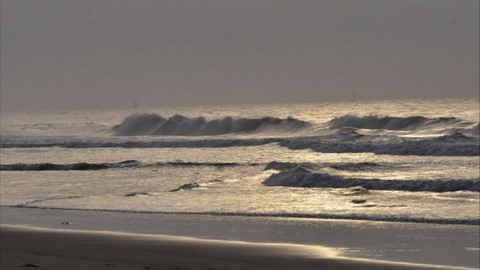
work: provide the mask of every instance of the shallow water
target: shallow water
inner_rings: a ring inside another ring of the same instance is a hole
[[[1,131],[0,204],[6,206],[76,209],[90,209],[158,213],[205,213],[215,215],[306,217],[445,223],[479,224],[480,198],[478,115],[478,100],[406,100],[401,101],[201,107],[7,114],[2,114]],[[203,136],[205,130],[214,131],[213,135]],[[156,116],[146,120],[143,113]],[[173,117],[176,113],[186,117]]]

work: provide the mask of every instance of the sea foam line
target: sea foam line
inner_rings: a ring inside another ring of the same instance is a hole
[[[183,212],[177,211],[150,211],[111,209],[91,209],[79,208],[53,207],[18,205],[2,205],[1,207],[38,209],[51,210],[82,211],[118,213],[139,214],[151,214],[174,215],[194,215],[217,216],[259,217],[280,218],[322,219],[343,220],[374,221],[391,222],[420,223],[438,224],[451,225],[480,225],[480,219],[453,219],[431,218],[410,217],[400,216],[369,215],[351,214],[328,214],[316,213],[312,214],[308,213],[278,213],[272,212],[268,213],[262,212],[250,212],[206,211],[202,212],[198,211],[187,211]]]
[[[77,148],[195,148],[250,147],[274,143],[292,150],[309,149],[317,152],[330,153],[369,153],[395,155],[444,156],[480,156],[480,138],[467,136],[458,132],[443,136],[424,138],[371,135],[365,135],[349,128],[343,128],[332,134],[318,136],[296,137],[240,138],[189,138],[129,137],[90,137],[86,138],[68,137],[19,137],[11,136],[3,137],[0,141],[0,148],[25,148],[48,147]]]

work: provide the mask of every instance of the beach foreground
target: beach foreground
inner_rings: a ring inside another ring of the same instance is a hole
[[[454,267],[466,267],[477,270],[479,266],[479,227],[468,225],[451,225],[384,222],[314,219],[251,217],[138,213],[99,211],[89,211],[8,207],[0,207],[0,223],[7,231],[2,229],[2,234],[11,232],[11,228],[26,230],[30,228],[49,228],[51,232],[82,232],[86,233],[103,231],[116,236],[112,232],[126,233],[133,238],[153,239],[188,240],[196,239],[196,243],[200,243],[202,238],[207,243],[249,243],[241,246],[254,250],[253,254],[264,254],[266,249],[278,257],[278,251],[302,257],[326,257],[331,258],[348,257],[350,262],[367,262],[378,261],[399,262],[418,265],[440,265]],[[7,247],[4,243],[8,237],[1,237],[2,251],[9,253],[17,250],[18,246]],[[77,243],[77,241],[60,241],[56,247],[61,247],[67,243]],[[29,243],[35,240],[15,240],[15,243]],[[45,250],[42,246],[38,245],[31,250]],[[23,265],[30,262],[19,262],[11,265]],[[32,258],[35,254],[20,258]],[[236,258],[237,261],[252,261]],[[80,250],[93,249],[85,247]]]
[[[335,252],[325,248],[309,246],[278,244],[264,244],[214,240],[202,240],[194,238],[105,232],[66,230],[56,230],[31,227],[1,225],[1,269],[20,269],[26,267],[36,267],[48,269],[182,269],[465,269],[413,264],[405,264],[366,260],[349,259],[336,256]]]

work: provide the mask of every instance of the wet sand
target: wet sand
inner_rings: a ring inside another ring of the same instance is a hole
[[[2,225],[0,232],[0,248],[1,270],[30,268],[53,269],[209,269],[359,269],[463,269],[413,264],[393,263],[380,261],[351,259],[337,256],[336,252],[330,249],[321,247],[283,244],[264,244],[233,241],[209,240],[182,237],[90,231],[47,229],[31,227]]]
[[[159,214],[109,211],[91,211],[5,207],[0,207],[0,222],[4,228],[23,228],[24,232],[21,237],[26,237],[39,228],[50,228],[49,233],[75,233],[94,236],[102,235],[115,236],[127,235],[132,239],[164,240],[163,244],[173,246],[190,241],[179,254],[195,254],[194,250],[187,250],[196,244],[210,244],[199,249],[208,250],[208,254],[223,254],[225,246],[236,245],[248,250],[255,250],[254,255],[262,254],[261,266],[268,265],[267,260],[275,262],[288,256],[290,261],[296,261],[308,270],[307,260],[322,258],[322,268],[315,263],[314,269],[328,269],[323,264],[332,260],[336,263],[334,269],[338,269],[341,260],[348,265],[374,264],[378,267],[388,265],[390,270],[392,266],[409,267],[413,265],[440,265],[452,267],[460,266],[478,270],[480,249],[479,236],[480,227],[468,225],[450,225],[314,219],[249,217],[198,215]],[[1,269],[10,269],[32,264],[36,265],[40,264],[14,258],[38,258],[40,263],[49,256],[59,259],[72,258],[69,254],[82,254],[81,251],[92,249],[89,244],[75,250],[71,244],[83,241],[74,241],[66,242],[59,239],[54,246],[60,250],[51,250],[48,256],[39,256],[38,250],[46,250],[40,245],[29,247],[30,251],[23,254],[9,243],[22,243],[39,242],[31,239],[6,241],[11,236],[3,236],[0,240],[2,244],[2,261],[9,262],[8,266],[3,262]],[[86,269],[116,265],[117,269],[130,269],[128,265],[119,267],[115,253],[107,256],[100,265],[86,255],[78,255],[77,260],[67,262],[81,265]],[[245,262],[256,261],[257,257],[236,259],[228,255],[224,260],[230,260],[229,264],[237,264],[240,269],[257,269]],[[172,269],[200,269],[204,266],[184,262],[180,268],[174,265]],[[159,259],[155,259],[153,269],[162,269],[166,264]],[[284,261],[279,267],[286,269],[299,269]],[[208,268],[221,269],[226,266],[217,267],[215,262],[207,262]],[[106,250],[122,250],[114,245],[100,247]],[[149,252],[135,254],[136,250],[131,256],[140,258]],[[53,265],[45,269],[63,269],[67,264],[58,268]],[[208,256],[199,254],[200,261],[207,260]],[[132,269],[149,269],[148,264]],[[223,244],[222,249],[217,245],[211,246],[212,243]],[[2,235],[11,233],[2,229]],[[56,255],[59,251],[67,253],[62,255]],[[124,247],[124,251],[136,249]],[[267,269],[278,266],[270,265]]]

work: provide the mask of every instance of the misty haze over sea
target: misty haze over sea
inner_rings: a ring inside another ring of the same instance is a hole
[[[3,0],[1,4],[1,111],[131,108],[135,103],[142,107],[196,106],[201,105],[287,103],[364,100],[435,98],[477,98],[479,86],[479,2],[467,0],[435,0],[413,1],[381,0],[325,0],[280,1],[272,0],[223,1],[218,0],[194,1],[67,0],[30,1],[18,0]]]

